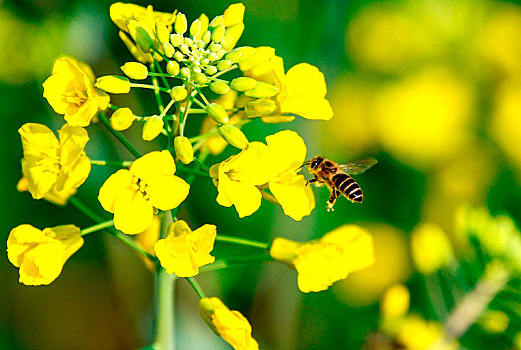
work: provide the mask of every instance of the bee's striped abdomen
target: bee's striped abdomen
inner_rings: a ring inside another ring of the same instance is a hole
[[[354,179],[348,175],[344,173],[339,173],[333,176],[332,181],[336,189],[337,189],[349,199],[353,202],[357,202],[361,203],[363,199],[363,195],[360,186],[356,183]]]

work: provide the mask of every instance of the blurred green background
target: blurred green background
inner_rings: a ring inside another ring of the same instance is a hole
[[[277,55],[284,58],[286,70],[303,61],[317,66],[325,75],[335,116],[328,123],[298,119],[290,124],[245,126],[249,140],[263,140],[265,136],[286,128],[296,129],[306,141],[309,157],[320,153],[341,163],[371,155],[380,161],[376,167],[356,178],[364,190],[365,202],[359,206],[340,198],[331,214],[325,211],[328,190],[316,188],[317,206],[312,215],[297,223],[267,202],[252,216],[239,220],[234,209],[217,206],[215,187],[206,179],[197,180],[180,215],[196,227],[205,223],[216,224],[220,233],[267,241],[277,236],[303,241],[319,237],[344,223],[357,223],[369,228],[375,237],[376,265],[370,269],[353,275],[324,292],[305,294],[298,292],[295,273],[279,264],[250,265],[203,275],[198,278],[209,295],[221,296],[229,308],[240,310],[253,323],[253,334],[264,349],[360,349],[369,334],[378,328],[379,318],[378,300],[385,289],[397,281],[407,283],[411,290],[413,308],[422,313],[422,290],[410,258],[409,235],[419,223],[435,223],[451,237],[457,252],[461,244],[454,235],[454,213],[463,204],[488,207],[492,213],[507,213],[521,223],[521,8],[516,2],[435,0],[419,1],[348,1],[246,0],[245,31],[238,45],[275,47]],[[25,222],[39,228],[71,223],[85,228],[93,223],[72,207],[57,207],[45,201],[34,201],[28,193],[17,192],[16,185],[21,175],[22,148],[17,130],[25,122],[41,122],[55,130],[64,123],[42,97],[42,82],[49,76],[55,57],[66,53],[90,64],[97,75],[119,74],[119,66],[131,59],[108,15],[111,1],[0,0],[0,141],[1,245],[4,249],[10,229]],[[3,254],[0,260],[0,349],[129,349],[143,347],[153,340],[153,276],[134,253],[108,235],[94,234],[86,239],[84,247],[68,261],[60,277],[48,287],[27,287],[18,283],[18,272]],[[196,296],[183,279],[177,285],[177,344],[180,349],[228,349],[228,345],[212,334],[198,317]],[[211,18],[222,13],[232,1],[153,1],[154,10],[165,11],[181,10],[191,22],[203,11]],[[91,139],[86,149],[91,159],[132,159],[99,124],[87,128]],[[98,189],[113,170],[99,168],[94,168],[85,184],[79,189],[78,196],[105,215],[96,199]],[[467,348],[511,349],[508,336],[480,334]],[[135,106],[136,113],[154,108],[153,95],[146,93],[114,97],[112,102]],[[140,150],[152,150],[156,146],[139,141],[140,130],[130,130],[125,135],[136,140]],[[216,257],[249,253],[218,244]],[[234,151],[228,148],[224,155],[210,159],[217,163]]]

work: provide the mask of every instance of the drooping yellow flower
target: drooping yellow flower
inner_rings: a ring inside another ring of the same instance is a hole
[[[270,255],[276,260],[295,268],[298,273],[298,286],[301,291],[307,293],[325,290],[335,282],[346,278],[348,274],[371,266],[374,262],[373,242],[372,237],[368,231],[356,225],[344,225],[326,234],[318,240],[305,243],[301,243],[282,238],[275,238],[270,249]]]
[[[28,189],[34,199],[40,199],[52,192],[56,193],[69,192],[79,187],[88,177],[91,167],[90,160],[84,152],[84,147],[89,139],[85,128],[64,125],[59,131],[59,141],[49,128],[43,125],[34,123],[26,123],[18,130],[21,136],[24,155],[22,162],[22,171],[28,182]]]
[[[20,276],[19,282],[28,285],[47,285],[54,281],[60,274],[64,265],[68,258],[78,250],[83,244],[83,240],[80,229],[73,225],[64,225],[40,230],[30,225],[24,224],[18,226],[11,231],[7,241],[7,247],[8,259],[14,266],[18,267]]]
[[[43,200],[44,199],[52,203],[57,205],[62,206],[66,205],[69,198],[78,191],[75,189],[65,189],[61,191],[57,191],[55,185],[51,190],[43,196]],[[17,191],[22,192],[29,191],[29,182],[26,177],[22,177],[19,181],[17,185]]]
[[[169,274],[174,274],[180,277],[191,277],[197,275],[200,267],[214,262],[216,258],[209,254],[213,249],[216,234],[216,226],[207,224],[193,231],[188,226],[185,221],[180,220],[171,224],[168,228],[168,232],[167,237],[156,242],[154,246],[154,250],[161,264]]]
[[[236,350],[259,350],[258,342],[251,336],[252,330],[251,326],[247,319],[238,311],[228,309],[221,300],[215,297],[208,297],[200,300],[199,305],[200,315],[203,320],[212,330],[218,334]]]
[[[44,91],[43,95],[47,100],[56,113],[62,114],[69,125],[74,126],[88,126],[91,120],[99,110],[106,110],[110,99],[106,93],[94,87],[95,76],[90,67],[84,63],[77,60],[71,57],[61,57],[55,61],[51,75],[43,84]]]
[[[157,209],[165,211],[175,208],[187,197],[190,186],[182,179],[174,175],[176,168],[174,160],[168,151],[153,151],[134,161],[129,170],[123,169],[116,172],[108,178],[100,189],[98,199],[105,210],[114,213],[114,224],[115,228],[127,234],[137,234],[145,230],[152,220],[154,213]]]
[[[285,73],[282,57],[274,56],[267,62],[249,70],[244,72],[245,75],[274,85],[279,89],[279,93],[274,98],[278,108],[275,112],[268,116],[262,117],[263,122],[281,122],[293,120],[295,115],[308,119],[319,120],[328,120],[332,118],[333,114],[332,108],[325,96],[327,92],[327,88],[324,76],[317,67],[304,63],[298,64],[294,66]]]
[[[303,176],[296,173],[305,159],[306,147],[303,141],[297,133],[288,130],[277,133],[266,138],[267,146],[260,142],[252,142],[239,154],[231,157],[219,164],[213,166],[210,170],[210,175],[217,180],[218,193],[217,202],[222,205],[228,207],[234,205],[240,217],[248,216],[254,213],[260,206],[262,197],[261,188],[269,188],[272,193],[283,208],[285,214],[298,221],[304,216],[309,215],[315,204],[313,193],[310,187],[306,186],[306,182]]]

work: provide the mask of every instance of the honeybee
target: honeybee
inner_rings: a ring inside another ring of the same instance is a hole
[[[350,162],[346,164],[338,164],[331,160],[318,155],[314,157],[309,161],[304,162],[302,166],[309,165],[308,172],[315,177],[307,181],[307,184],[313,183],[317,186],[321,186],[326,185],[331,193],[327,206],[327,212],[332,211],[337,198],[342,194],[352,202],[362,203],[363,195],[361,188],[355,180],[349,175],[356,175],[362,173],[378,163],[375,159],[371,158]]]

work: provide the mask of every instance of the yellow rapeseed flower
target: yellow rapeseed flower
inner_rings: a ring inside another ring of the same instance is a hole
[[[59,141],[49,128],[41,124],[31,123],[26,123],[18,130],[21,136],[24,155],[22,162],[22,171],[28,182],[28,189],[34,199],[39,199],[53,192],[58,193],[69,192],[79,187],[89,175],[91,166],[90,160],[84,152],[84,148],[89,138],[84,128],[65,125],[59,130]]]
[[[259,350],[258,342],[251,336],[252,330],[251,326],[247,319],[238,311],[228,309],[221,300],[215,297],[209,297],[199,300],[199,308],[201,317],[204,321],[212,330],[218,334],[236,350]]]
[[[98,199],[105,210],[114,213],[114,224],[115,228],[127,234],[137,234],[145,230],[151,222],[156,209],[165,211],[175,208],[187,197],[190,186],[182,179],[174,175],[176,168],[174,160],[168,151],[153,151],[134,161],[129,170],[123,169],[111,175],[100,188]]]
[[[77,60],[71,57],[61,57],[55,61],[51,75],[43,84],[44,91],[43,95],[47,100],[56,113],[62,114],[69,125],[74,126],[88,126],[91,120],[99,110],[106,110],[110,99],[108,95],[94,86],[95,77],[90,67],[84,63]]]
[[[57,191],[55,185],[51,190],[43,196],[43,200],[44,199],[52,203],[60,206],[64,206],[67,202],[69,198],[78,191],[75,189],[65,189],[61,191]],[[17,184],[17,191],[22,192],[29,191],[29,181],[26,177],[22,177]]]
[[[373,242],[372,237],[368,231],[356,225],[344,225],[328,233],[321,239],[305,243],[296,242],[283,238],[276,238],[270,249],[270,255],[276,260],[295,268],[298,273],[298,286],[301,291],[307,293],[325,290],[335,282],[346,278],[348,274],[368,267],[374,263]]]
[[[168,228],[168,232],[167,237],[156,242],[154,246],[154,250],[156,255],[160,261],[162,267],[166,269],[167,273],[176,275],[179,277],[191,277],[197,275],[200,267],[214,262],[216,258],[209,254],[213,249],[216,234],[216,226],[207,224],[193,231],[189,227],[184,220],[180,220],[171,224]]]
[[[260,142],[251,142],[247,148],[237,155],[231,157],[219,164],[213,166],[210,170],[210,175],[217,179],[218,194],[217,203],[228,207],[234,205],[240,217],[248,216],[254,213],[260,206],[262,197],[261,188],[269,188],[272,193],[283,208],[285,214],[298,221],[303,217],[310,214],[315,205],[314,195],[303,176],[296,174],[305,159],[306,147],[302,139],[296,132],[287,130],[266,137],[267,146]]]
[[[268,116],[262,117],[263,122],[280,122],[293,120],[295,115],[308,119],[319,120],[327,120],[331,119],[333,115],[333,111],[328,101],[325,97],[327,92],[327,88],[324,76],[317,67],[311,65],[306,63],[297,64],[291,68],[285,73],[282,57],[275,56],[266,63],[244,72],[245,75],[274,85],[279,89],[279,94],[274,97],[277,104],[278,108],[275,112]]]
[[[60,274],[64,265],[68,258],[78,250],[83,244],[83,240],[80,229],[73,225],[64,225],[40,230],[28,224],[24,224],[18,226],[11,231],[7,241],[7,247],[8,259],[14,266],[18,267],[20,276],[19,282],[28,285],[47,285],[54,281]]]

